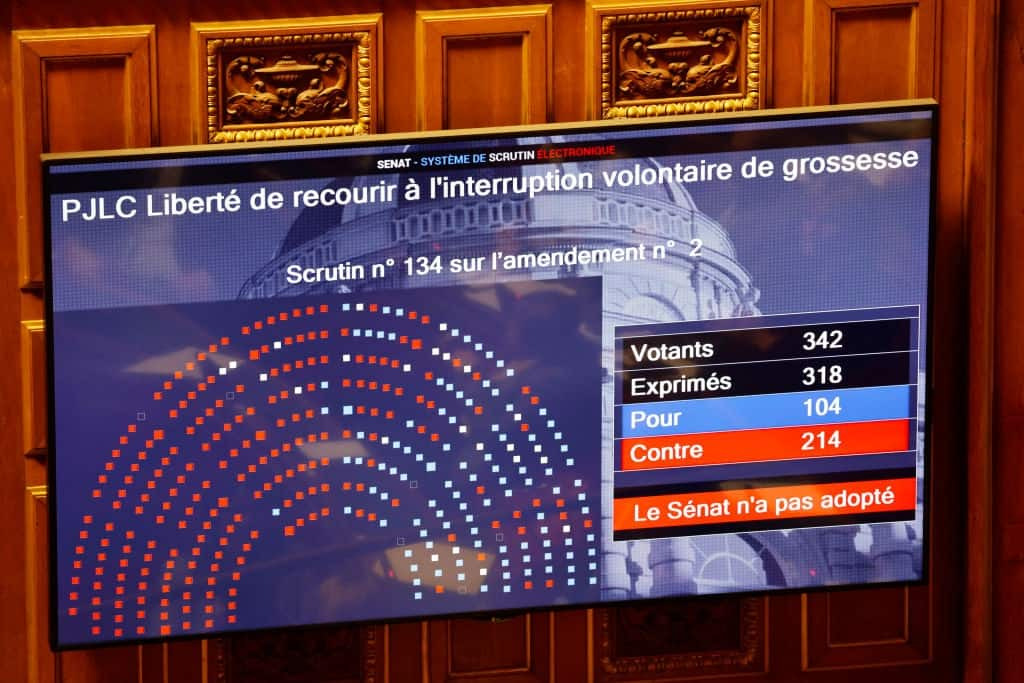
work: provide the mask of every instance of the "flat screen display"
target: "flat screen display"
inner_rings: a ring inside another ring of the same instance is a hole
[[[909,105],[371,138],[318,144],[203,147],[44,158],[50,378],[52,637],[57,648],[304,625],[508,611],[686,596],[920,581],[924,578],[928,328],[934,104]]]

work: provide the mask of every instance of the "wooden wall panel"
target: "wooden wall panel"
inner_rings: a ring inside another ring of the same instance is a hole
[[[72,651],[61,654],[58,660],[58,683],[139,683],[140,664],[139,659],[140,649],[136,645],[92,650]]]
[[[456,10],[423,11],[416,14],[416,83],[417,129],[426,130],[462,127],[541,123],[551,120],[553,108],[552,92],[551,5],[527,5],[523,6]]]
[[[19,223],[20,279],[23,287],[37,288],[41,286],[43,275],[40,153],[151,146],[158,143],[155,62],[155,30],[152,25],[85,29],[14,31],[15,150]]]
[[[161,683],[208,683],[208,679],[204,679],[204,663],[207,658],[207,641],[194,640],[171,643],[160,647],[163,657],[162,668],[163,680],[156,679]]]
[[[931,96],[934,91],[937,8],[934,0],[807,0],[805,104],[837,104],[923,97]]]
[[[151,25],[84,29],[25,30],[13,32],[13,104],[16,129],[14,163],[16,179],[19,284],[29,292],[39,293],[43,276],[40,153],[146,146],[158,143],[155,66],[155,30]],[[26,587],[31,635],[27,655],[30,677],[43,683],[140,683],[139,655],[147,649],[133,646],[51,655],[48,646],[48,579],[46,571],[47,534],[44,486],[30,486],[31,503],[27,511],[25,535],[29,574]],[[45,331],[42,322],[34,319],[21,323],[22,441],[24,454],[42,459],[46,449]],[[39,315],[35,301],[27,309]],[[36,472],[29,479],[40,480],[45,476]],[[41,467],[37,464],[27,467],[32,472]]]
[[[887,610],[872,609],[872,601],[865,600],[864,591],[840,591],[829,594],[822,633],[827,644],[832,647],[846,647],[868,643],[886,644],[907,642],[911,633],[910,623],[911,617],[906,589],[902,587],[873,588],[872,596],[884,597]],[[902,605],[903,609],[893,609],[887,607]],[[813,616],[820,617],[821,611]],[[819,629],[816,623],[813,630]]]
[[[122,56],[110,55],[67,60],[48,60],[43,64],[42,85],[45,110],[41,111],[44,130],[44,147],[53,152],[103,149],[124,146],[125,141],[123,131],[97,123],[113,118],[116,124],[124,125],[123,115],[129,113],[115,109],[105,93],[115,94],[128,92],[131,86]],[[73,102],[81,115],[69,119],[63,116],[66,107]]]
[[[443,58],[444,82],[442,124],[443,128],[463,128],[490,125],[517,125],[530,115],[524,108],[524,87],[530,76],[523,73],[524,36],[512,34],[475,37],[449,37],[444,41]],[[500,83],[501,87],[491,90],[485,98],[478,98],[478,86],[487,83]]]
[[[151,644],[139,648],[138,683],[205,683],[209,680],[204,678],[203,662],[206,657],[206,641],[192,640],[160,644]]]
[[[833,38],[833,52],[838,56],[833,63],[830,101],[841,103],[885,99],[892,93],[899,93],[907,97],[914,97],[918,91],[916,55],[917,5],[898,5],[894,6],[840,11],[834,15]],[[883,59],[865,60],[844,58],[860,52],[884,55]]]
[[[532,665],[531,630],[532,616],[518,616],[488,624],[490,628],[480,629],[480,620],[468,619],[449,620],[447,624],[448,662],[448,673],[453,676],[476,674],[489,671],[520,672],[529,671]]]
[[[427,622],[409,622],[391,624],[379,627],[381,634],[379,668],[381,675],[379,679],[380,683],[397,683],[401,681],[422,682],[429,668],[426,664],[427,654],[425,644],[429,639]]]
[[[880,666],[928,662],[930,658],[930,603],[926,589],[917,593],[905,587],[809,594],[804,597],[805,666],[807,670],[832,669],[853,666]]]
[[[475,619],[434,620],[430,623],[427,637],[429,650],[429,680],[434,683],[471,679],[475,683],[535,683],[554,680],[551,659],[554,652],[554,616],[550,613],[534,613],[492,622],[485,618]]]

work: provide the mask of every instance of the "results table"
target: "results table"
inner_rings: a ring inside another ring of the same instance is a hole
[[[916,460],[920,317],[918,307],[883,308],[620,327],[616,329],[614,539],[628,539],[905,520],[914,519],[917,496]]]

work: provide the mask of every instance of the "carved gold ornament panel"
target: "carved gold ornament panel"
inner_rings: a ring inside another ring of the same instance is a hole
[[[592,33],[590,52],[594,57],[590,71],[591,101],[600,119],[642,117],[763,108],[765,96],[762,41],[765,30],[765,7],[763,2],[717,3],[662,3],[625,6],[621,4],[592,4],[589,8],[589,23]]]
[[[381,15],[357,15],[346,17],[326,17],[284,21],[233,22],[193,24],[193,47],[199,80],[196,87],[197,137],[199,142],[231,142],[357,135],[377,132],[379,100],[379,40]]]
[[[672,680],[763,673],[767,668],[766,643],[766,599],[725,597],[660,602],[594,610],[595,683],[627,683],[633,681]]]

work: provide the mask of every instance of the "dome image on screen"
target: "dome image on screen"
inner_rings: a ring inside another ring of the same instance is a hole
[[[242,299],[483,283],[514,279],[542,279],[602,276],[604,368],[612,368],[612,343],[616,326],[759,315],[760,290],[740,261],[726,228],[697,207],[689,191],[677,182],[608,190],[600,180],[601,170],[662,167],[654,158],[431,172],[455,180],[524,174],[594,174],[593,189],[508,196],[429,198],[426,174],[416,175],[424,195],[416,202],[404,198],[409,175],[343,177],[323,182],[322,187],[355,187],[386,182],[397,186],[393,202],[310,208],[296,218],[273,259],[255,271],[238,293]],[[671,595],[823,585],[859,581],[910,579],[920,575],[920,524],[890,524],[734,534],[604,543],[601,560],[602,598],[611,600]],[[649,257],[642,262],[600,264],[497,273],[489,267],[471,272],[450,272],[450,260],[491,259],[491,255],[639,246],[644,244]],[[602,442],[604,539],[611,539],[611,492],[614,401],[611,376],[606,374],[603,395]],[[345,263],[348,277],[290,284],[288,269],[329,267]],[[406,259],[441,259],[442,272],[407,273]],[[649,258],[655,246],[665,247],[664,258]],[[525,139],[521,143],[553,142],[549,139]]]

